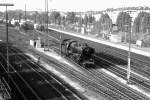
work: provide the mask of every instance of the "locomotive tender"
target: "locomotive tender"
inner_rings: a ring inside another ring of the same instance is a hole
[[[85,43],[80,43],[74,40],[70,39],[64,39],[61,44],[61,52],[65,54],[65,55],[73,60],[80,65],[86,67],[95,65],[94,64],[94,60],[92,55],[95,53],[95,49],[91,47],[90,47]]]

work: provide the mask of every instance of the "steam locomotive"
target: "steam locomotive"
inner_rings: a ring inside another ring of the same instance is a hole
[[[92,55],[95,53],[95,49],[91,47],[90,47],[85,43],[80,43],[74,40],[70,39],[66,39],[62,41],[61,46],[61,52],[65,54],[65,55],[73,60],[80,65],[86,67],[93,66],[94,64],[94,60]]]

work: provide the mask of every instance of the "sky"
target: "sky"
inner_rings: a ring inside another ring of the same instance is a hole
[[[146,6],[150,6],[150,0],[48,0],[49,4],[49,10],[56,9],[54,10],[63,11],[84,11],[97,10],[95,11],[100,10],[98,11],[103,10],[104,10],[108,8],[114,8],[125,7],[129,7]],[[12,3],[15,5],[12,7],[8,7],[8,9],[12,10],[16,9],[20,9],[24,10],[25,8],[25,3],[26,5],[26,9],[29,11],[39,11],[43,10],[44,12],[45,6],[45,0],[0,0],[0,3]],[[5,7],[0,7],[0,11],[4,11],[5,9]]]

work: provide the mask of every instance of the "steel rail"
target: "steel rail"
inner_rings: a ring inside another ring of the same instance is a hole
[[[112,92],[110,94],[109,92],[110,95],[108,95],[108,93],[106,93],[107,92],[101,89],[101,91],[97,88],[101,87],[106,90],[105,87],[104,87],[100,84],[97,85],[99,86],[93,86],[90,84],[87,83],[90,83],[88,82],[92,80],[88,79],[90,78],[80,73],[77,74],[81,76],[82,77],[73,76],[75,78],[80,81],[82,80],[82,83],[85,82],[83,83],[89,84],[86,86],[90,86],[88,87],[93,89],[91,90],[94,90],[98,92],[100,94],[102,94],[106,96],[107,95],[107,97],[111,98],[112,99],[112,97],[110,97],[110,96]],[[63,64],[54,63],[53,61],[49,60],[49,57],[48,57],[44,55],[43,54],[44,61],[50,64],[53,64],[53,67],[54,65],[56,69],[56,66],[59,70],[64,71],[62,72],[68,74],[66,75],[70,74],[70,72],[75,72],[75,70],[73,70],[67,67],[62,65]],[[84,81],[83,80],[84,79],[88,80],[86,82]],[[98,83],[94,82],[92,82],[96,84]],[[71,74],[70,76],[72,76],[72,73]],[[33,51],[32,51],[32,52],[36,53]],[[109,90],[108,88],[107,90]],[[104,91],[105,93],[103,93]],[[64,67],[66,68],[63,68]]]
[[[95,76],[100,77],[93,72],[90,72],[87,70],[89,73],[87,74],[94,73],[90,76]],[[139,95],[138,93],[138,95],[134,93],[134,92],[130,90],[131,92],[132,93],[137,96]],[[82,66],[81,68],[83,69]],[[84,69],[86,70],[85,67]],[[107,77],[106,75],[105,77]],[[127,87],[126,89],[128,89]],[[129,93],[128,95],[130,95]],[[108,82],[108,84],[109,84],[109,83]],[[118,84],[118,83],[117,82],[117,84]],[[111,84],[110,83],[110,85],[111,85]],[[121,86],[121,85],[120,84],[120,86]],[[125,88],[125,87],[124,86],[124,88]],[[133,99],[134,99],[134,98],[133,97]],[[139,100],[140,100],[140,99],[139,98]]]
[[[126,72],[123,71],[118,69],[115,67],[116,65],[113,63],[112,62],[108,61],[106,59],[98,57],[100,59],[109,63],[113,64],[114,66],[109,67],[113,69],[106,69],[120,76],[122,76],[123,79],[126,79]],[[136,83],[137,85],[141,86],[143,89],[148,90],[150,91],[150,88],[149,88],[150,86],[148,84],[141,83],[139,84],[139,82],[141,82],[140,78],[137,77],[135,77],[136,75],[134,76],[132,75],[132,77],[131,77],[131,83]],[[139,82],[135,81],[138,80]],[[118,72],[118,70],[120,71]],[[124,75],[121,75],[124,74]],[[131,72],[133,74],[132,72]],[[135,79],[137,79],[135,80]],[[117,71],[117,72],[116,71]],[[142,85],[141,85],[142,84]]]
[[[13,83],[16,87],[19,92],[23,98],[25,100],[27,100],[26,96],[25,96],[17,84],[11,76],[9,74],[9,77]],[[7,71],[4,67],[0,61],[0,64],[5,71],[7,72]]]
[[[32,92],[38,100],[42,100],[41,99],[37,94],[28,83],[28,81],[27,83],[25,79],[24,81],[24,78],[15,70],[11,64],[8,65],[16,72],[16,73],[22,80],[26,85]],[[5,57],[0,53],[1,57],[6,61]]]
[[[23,62],[37,74],[42,78],[54,89],[66,100],[69,100],[67,97],[56,88],[52,85],[50,81],[49,82],[47,78],[46,78],[42,75],[41,75],[39,70],[32,68],[29,64],[24,61]],[[35,67],[36,65],[40,70],[44,72],[38,65],[34,63]],[[19,57],[21,61],[22,58],[17,55],[18,57],[18,59]],[[23,56],[26,58],[24,55]],[[15,51],[17,51],[16,49]],[[13,50],[14,50],[14,49],[13,48]],[[50,75],[49,74],[49,76],[50,76]],[[54,80],[54,77],[53,78]],[[56,79],[55,78],[55,80],[56,80]],[[59,83],[60,83],[60,82],[59,81]]]
[[[124,96],[130,98],[130,100],[134,100],[134,98],[129,94],[124,92],[124,90],[118,89],[119,87],[116,86],[111,83],[113,82],[119,86],[120,86],[120,88],[121,88],[124,89],[122,88],[126,89],[127,92],[128,88],[124,87],[120,84],[116,82],[112,79],[111,80],[108,78],[106,77],[109,77],[105,75],[105,76],[101,74],[99,73],[101,72],[97,73],[96,71],[92,71],[90,70],[92,69],[88,70],[87,69],[82,67],[81,65],[80,68],[86,72],[87,72],[87,74],[93,77],[94,77],[95,81],[99,81],[97,82],[102,81],[109,86],[110,86],[111,89],[117,92],[117,91]],[[134,94],[134,92],[130,90],[130,92]],[[107,81],[110,80],[109,82]],[[105,79],[106,78],[108,79]],[[114,87],[116,88],[113,88]],[[128,96],[129,95],[131,96]]]

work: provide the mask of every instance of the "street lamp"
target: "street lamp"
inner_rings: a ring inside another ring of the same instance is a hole
[[[5,6],[6,8],[6,43],[7,47],[6,45],[7,53],[7,73],[9,73],[9,55],[8,46],[9,48],[8,43],[8,19],[7,6],[14,6],[14,4],[8,3],[1,3],[0,6]]]

